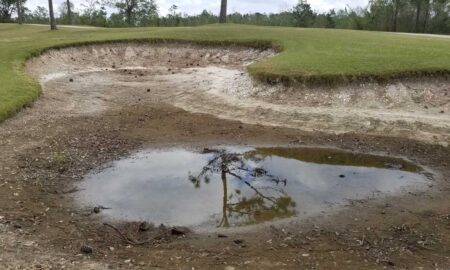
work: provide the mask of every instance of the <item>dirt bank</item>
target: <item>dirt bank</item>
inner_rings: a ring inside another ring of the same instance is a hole
[[[449,82],[416,81],[398,82],[387,85],[372,85],[345,87],[320,92],[303,89],[274,88],[252,82],[245,71],[245,64],[273,55],[271,51],[261,51],[239,47],[207,48],[188,45],[123,45],[94,46],[51,51],[27,64],[30,73],[41,81],[43,88],[42,97],[32,106],[0,125],[0,266],[13,269],[34,268],[75,269],[224,269],[228,266],[237,269],[331,269],[393,268],[406,269],[445,269],[450,267],[450,185],[450,149],[445,146],[449,137],[448,98]],[[218,233],[174,235],[166,228],[152,227],[144,233],[137,233],[137,224],[116,225],[123,231],[140,239],[162,235],[147,245],[133,245],[122,239],[110,228],[104,226],[92,209],[76,209],[72,201],[73,183],[80,180],[90,170],[142,148],[159,148],[169,146],[203,147],[232,144],[237,145],[326,146],[367,153],[377,153],[406,157],[436,173],[429,190],[400,196],[357,201],[342,211],[309,219],[301,223],[267,226],[247,232],[224,231],[225,237],[218,237]],[[80,255],[81,245],[93,246],[93,254]]]
[[[285,127],[336,134],[358,131],[358,133],[409,138],[426,142],[447,145],[450,140],[450,82],[444,79],[434,78],[423,80],[412,79],[388,83],[382,85],[373,83],[357,84],[331,88],[323,87],[319,88],[270,86],[253,81],[245,71],[245,66],[254,61],[272,56],[275,52],[251,50],[237,47],[233,48],[209,49],[193,46],[148,46],[121,44],[122,45],[92,46],[54,51],[43,56],[29,64],[29,69],[50,88],[61,88],[81,94],[70,96],[74,103],[69,106],[73,107],[75,103],[86,108],[73,108],[88,113],[106,106],[112,95],[123,95],[123,90],[131,93],[140,89],[149,89],[162,100],[187,111],[210,114],[222,119],[237,120],[246,123]],[[67,74],[71,74],[76,83],[70,83],[67,78]],[[86,88],[95,90],[85,93]]]

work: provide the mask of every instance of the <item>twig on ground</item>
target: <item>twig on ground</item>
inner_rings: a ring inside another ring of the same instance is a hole
[[[153,242],[153,241],[161,238],[164,234],[165,233],[162,233],[150,239],[149,239],[142,241],[137,241],[137,240],[130,237],[129,237],[123,233],[115,226],[111,224],[107,223],[103,223],[103,225],[112,229],[125,241],[129,244],[134,245],[142,245],[147,244]]]

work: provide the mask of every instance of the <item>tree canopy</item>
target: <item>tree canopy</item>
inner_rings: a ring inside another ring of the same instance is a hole
[[[337,10],[333,9],[326,12],[315,12],[306,0],[299,0],[297,4],[290,9],[277,13],[251,13],[245,14],[237,12],[226,15],[227,22],[233,23],[274,26],[332,28],[367,30],[430,33],[439,33],[450,34],[450,0],[369,0],[367,6],[354,8],[348,7]],[[155,0],[108,0],[104,1],[98,0],[86,0],[82,5],[72,7],[72,20],[74,24],[82,24],[106,27],[155,26],[194,26],[219,22],[219,9],[216,13],[206,10],[197,15],[191,15],[183,14],[176,5],[172,5],[165,16],[160,16]],[[0,0],[0,22],[10,22],[14,21],[13,15],[16,11],[16,0]],[[24,10],[24,18],[27,23],[44,23],[46,15],[42,7],[38,7],[34,11]],[[67,23],[67,3],[62,3],[60,9],[58,23]]]

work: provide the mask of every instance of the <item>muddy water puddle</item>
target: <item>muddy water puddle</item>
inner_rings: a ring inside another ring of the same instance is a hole
[[[393,194],[408,190],[425,188],[429,180],[420,172],[421,168],[402,159],[349,153],[337,150],[305,148],[262,148],[226,147],[193,151],[182,149],[170,149],[139,152],[128,158],[114,162],[111,167],[88,174],[79,185],[80,191],[76,198],[80,205],[88,207],[103,206],[102,216],[107,219],[131,221],[143,220],[157,224],[188,226],[202,228],[242,226],[290,218],[302,218],[334,209],[355,200],[365,199],[387,194]]]

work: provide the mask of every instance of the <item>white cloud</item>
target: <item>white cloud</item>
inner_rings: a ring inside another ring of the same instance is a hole
[[[297,0],[268,0],[264,1],[256,0],[228,0],[228,13],[236,12],[245,13],[251,12],[274,13],[291,8],[299,1]],[[169,8],[174,4],[178,6],[180,12],[192,15],[201,13],[205,9],[216,14],[219,12],[220,4],[220,0],[156,0],[158,5],[160,14],[164,15],[167,14]],[[348,5],[352,7],[367,5],[367,0],[346,0],[342,1],[334,0],[308,0],[314,10],[319,11],[327,11],[332,8],[339,9],[344,8]],[[27,8],[34,9],[37,5],[48,7],[48,2],[45,0],[27,0]],[[81,9],[80,5],[86,1],[84,0],[70,0],[74,3],[77,10]],[[57,12],[59,5],[66,0],[54,0],[55,12]]]

